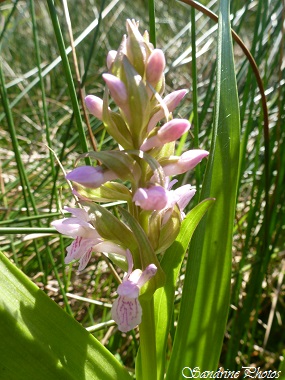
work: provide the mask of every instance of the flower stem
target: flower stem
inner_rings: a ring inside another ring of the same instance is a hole
[[[141,325],[139,325],[140,337],[140,346],[138,354],[139,356],[136,367],[136,379],[139,380],[147,379],[156,380],[157,378],[156,346],[155,337],[155,327],[153,298],[145,300],[140,300],[143,312]]]

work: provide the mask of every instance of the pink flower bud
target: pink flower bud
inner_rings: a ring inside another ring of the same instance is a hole
[[[116,57],[117,53],[118,52],[114,50],[110,50],[107,55],[107,66],[108,70],[110,70],[113,63]]]
[[[119,79],[115,76],[107,73],[108,74],[103,74],[102,76],[107,86],[108,87],[112,97],[117,105],[120,107],[122,107],[126,104],[128,100],[128,96],[126,87],[124,83]]]
[[[149,83],[154,86],[159,82],[163,74],[163,72],[165,68],[165,57],[163,51],[159,49],[154,49],[148,59],[146,67],[146,78]]]
[[[164,103],[167,108],[169,112],[173,112],[188,91],[186,89],[182,89],[173,92],[169,94],[163,99]],[[159,121],[165,117],[165,116],[163,108],[160,109],[160,110],[153,115],[149,122],[148,127],[148,132],[149,132],[156,126]]]
[[[188,120],[184,119],[173,119],[165,124],[158,130],[157,135],[153,136],[148,139],[141,145],[140,149],[144,151],[148,151],[154,147],[159,147],[165,144],[176,140],[182,136],[186,132],[190,129],[190,124]]]
[[[208,156],[209,152],[208,152],[204,150],[195,149],[184,152],[179,158],[178,156],[176,160],[175,161],[175,157],[173,157],[173,161],[171,164],[172,158],[170,158],[170,163],[169,163],[162,167],[166,176],[170,176],[184,173],[192,169],[198,164],[200,163],[202,159]]]
[[[133,197],[133,200],[138,207],[139,205],[142,209],[147,210],[160,210],[166,207],[166,206],[168,202],[168,192],[163,187],[159,186],[152,186],[148,188],[139,188],[136,192]]]
[[[111,180],[118,178],[118,176],[113,172],[107,169],[102,168],[102,166],[95,166],[97,167],[89,166],[82,166],[76,168],[72,171],[66,175],[66,179],[72,181],[76,182],[88,188],[96,188],[100,186],[104,183]]]
[[[103,100],[96,96],[92,95],[89,95],[85,97],[85,102],[88,109],[90,113],[96,117],[100,120],[102,120],[103,116]]]

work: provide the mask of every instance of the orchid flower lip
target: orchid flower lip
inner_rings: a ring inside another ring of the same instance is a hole
[[[112,317],[118,325],[119,330],[123,332],[127,332],[131,330],[141,323],[142,313],[142,309],[139,300],[139,294],[141,287],[155,275],[157,271],[157,267],[153,264],[148,265],[144,270],[136,269],[132,272],[133,266],[133,259],[130,251],[128,249],[126,253],[128,264],[128,272],[119,286],[117,292],[119,297],[114,301],[111,312]]]

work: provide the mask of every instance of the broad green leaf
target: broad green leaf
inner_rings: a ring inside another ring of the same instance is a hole
[[[220,0],[219,16],[217,66],[216,91],[216,99],[213,131],[211,149],[202,189],[201,198],[212,197],[216,198],[216,202],[203,219],[195,232],[191,243],[184,284],[178,324],[176,332],[172,354],[167,375],[167,380],[179,378],[183,367],[187,366],[191,368],[198,367],[202,370],[215,370],[218,365],[228,313],[230,297],[231,263],[232,237],[236,200],[239,156],[239,112],[229,19],[229,0]]]
[[[123,366],[118,362],[110,352],[78,323],[65,312],[7,259],[4,255],[0,253],[0,374],[0,379],[11,380],[49,380],[53,379],[60,380],[109,380],[131,380],[130,376]]]
[[[172,317],[174,301],[174,296],[177,280],[185,253],[195,229],[203,216],[214,201],[213,199],[209,199],[203,201],[190,211],[187,216],[182,222],[180,232],[175,241],[166,251],[161,262],[161,266],[166,276],[167,280],[163,288],[157,290],[154,295],[155,314],[156,326],[156,338],[157,360],[157,379],[164,379],[165,362],[166,348],[171,319]]]

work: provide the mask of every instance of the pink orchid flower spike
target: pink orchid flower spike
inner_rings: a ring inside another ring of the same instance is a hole
[[[119,286],[117,292],[119,296],[113,304],[111,314],[112,312],[112,317],[118,325],[119,330],[123,332],[128,332],[141,323],[142,309],[138,298],[139,294],[140,288],[156,274],[157,268],[154,264],[149,264],[143,272],[139,269],[132,271],[133,267],[133,261],[131,253],[128,249],[126,253],[128,264],[128,272]]]

